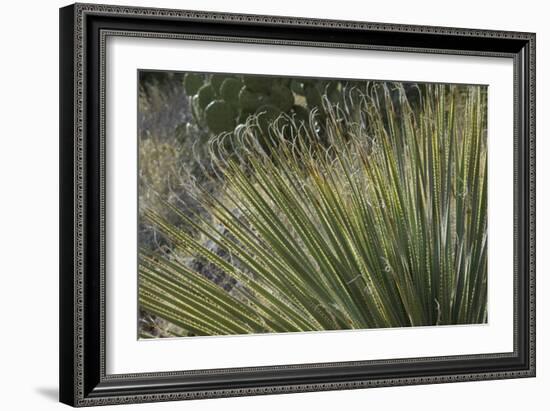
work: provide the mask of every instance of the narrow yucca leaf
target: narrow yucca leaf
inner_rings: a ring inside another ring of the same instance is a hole
[[[171,242],[171,252],[157,253],[143,250],[140,255],[140,306],[193,335],[212,335],[473,323],[486,322],[487,276],[487,195],[486,90],[478,86],[419,85],[420,105],[411,105],[402,84],[373,83],[347,94],[343,106],[332,106],[325,100],[326,121],[321,136],[313,114],[308,124],[284,116],[273,123],[266,135],[253,116],[235,133],[212,139],[210,149],[222,192],[213,194],[199,186],[193,195],[208,213],[187,214],[166,201],[165,205],[195,233],[177,227],[156,210],[142,210],[141,217]],[[236,280],[237,284],[230,292],[201,275],[185,262],[190,258],[204,261]],[[204,239],[216,245],[220,255],[204,245]]]

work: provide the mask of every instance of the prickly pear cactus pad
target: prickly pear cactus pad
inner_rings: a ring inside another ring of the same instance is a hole
[[[321,130],[326,117],[325,104],[339,104],[342,108],[346,105],[343,97],[346,91],[350,94],[352,89],[362,83],[354,80],[336,80],[266,76],[246,74],[201,73],[189,72],[183,74],[182,83],[194,122],[202,127],[201,131],[211,135],[221,132],[229,132],[239,125],[245,124],[253,116],[257,116],[261,113],[267,113],[260,122],[262,130],[267,131],[266,121],[272,121],[275,114],[295,118],[305,124],[315,119]],[[208,110],[208,106],[215,101],[214,109]],[[181,129],[194,130],[190,124]],[[315,118],[310,117],[313,112]]]

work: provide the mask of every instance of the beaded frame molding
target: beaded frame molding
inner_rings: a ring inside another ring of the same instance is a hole
[[[73,406],[85,406],[358,388],[528,377],[535,377],[535,34],[530,33],[282,17],[85,4],[75,4],[60,9],[60,321],[60,401]],[[105,84],[106,40],[107,36],[125,36],[339,48],[511,58],[514,68],[514,351],[507,353],[293,365],[110,375],[105,372]]]

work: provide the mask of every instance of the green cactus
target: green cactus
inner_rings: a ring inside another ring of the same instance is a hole
[[[238,79],[234,78],[226,78],[222,83],[220,87],[220,95],[225,101],[229,103],[237,109],[239,105],[239,94],[241,90],[242,86],[242,82]]]
[[[298,80],[294,79],[292,79],[290,83],[290,88],[293,93],[300,95],[304,95],[304,86],[302,82]]]
[[[251,113],[250,112],[246,112],[242,111],[238,114],[236,121],[238,125],[240,125],[245,124],[247,120]]]
[[[273,82],[273,78],[265,76],[245,75],[244,74],[243,79],[244,84],[252,91],[260,93],[269,93],[271,89]]]
[[[202,110],[199,106],[199,98],[198,94],[194,95],[191,99],[191,108],[192,114],[197,124],[201,124],[202,114]]]
[[[304,95],[305,95],[308,107],[311,108],[317,107],[320,110],[322,110],[322,97],[320,92],[318,88],[315,84],[309,83],[304,84]]]
[[[240,90],[239,95],[239,105],[242,111],[246,113],[253,113],[261,106],[265,99],[265,97],[258,93],[251,90],[246,86]]]
[[[335,81],[330,81],[332,82],[327,82],[324,89],[324,93],[331,102],[334,103],[340,102],[342,98],[342,95],[340,87],[341,85],[340,83]]]
[[[263,132],[267,132],[270,124],[277,119],[284,122],[284,114],[307,123],[312,109],[316,108],[318,121],[322,125],[325,114],[323,107],[323,96],[327,97],[331,102],[341,102],[344,86],[343,81],[282,77],[273,77],[257,75],[210,74],[187,73],[184,77],[183,84],[186,92],[190,98],[192,111],[196,124],[212,133],[226,132],[234,130],[236,125],[244,124],[251,114],[258,114],[260,126]]]
[[[206,123],[211,131],[216,134],[223,132],[227,132],[232,131],[235,127],[235,112],[227,102],[223,100],[214,100],[205,108],[205,117]]]
[[[291,109],[294,104],[294,96],[292,92],[289,87],[281,84],[274,84],[271,90],[270,102],[277,107],[283,112],[287,112]]]
[[[309,110],[308,110],[304,107],[299,105],[295,105],[292,109],[295,118],[298,122],[302,122],[306,124],[310,123],[309,122]]]
[[[210,83],[205,83],[199,90],[197,96],[198,94],[198,104],[199,108],[204,110],[208,104],[210,104],[216,97],[216,93],[214,89]]]
[[[210,79],[210,83],[214,89],[217,94],[220,94],[221,85],[226,79],[231,78],[230,75],[226,74],[220,74],[216,73],[211,75]]]
[[[282,86],[290,88],[290,84],[292,80],[290,77],[281,77],[274,79],[274,82]]]
[[[186,94],[190,97],[197,93],[201,86],[203,85],[204,79],[202,75],[197,73],[186,73],[183,80],[184,87]]]
[[[264,135],[268,136],[269,126],[283,113],[280,109],[272,105],[263,105],[256,110],[256,115],[258,115],[258,124]]]

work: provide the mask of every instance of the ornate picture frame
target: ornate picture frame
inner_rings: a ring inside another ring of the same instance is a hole
[[[101,405],[314,391],[530,377],[535,377],[535,34],[531,33],[328,20],[84,4],[76,4],[60,9],[60,214],[60,402],[79,407]],[[106,367],[107,346],[106,261],[109,257],[105,240],[110,221],[106,211],[106,137],[106,93],[109,83],[106,67],[106,42],[113,37],[167,39],[187,39],[192,41],[309,47],[452,56],[472,56],[510,60],[513,66],[513,222],[513,338],[513,351],[406,358],[383,358],[347,361],[225,368],[190,369],[153,372],[109,374]]]

